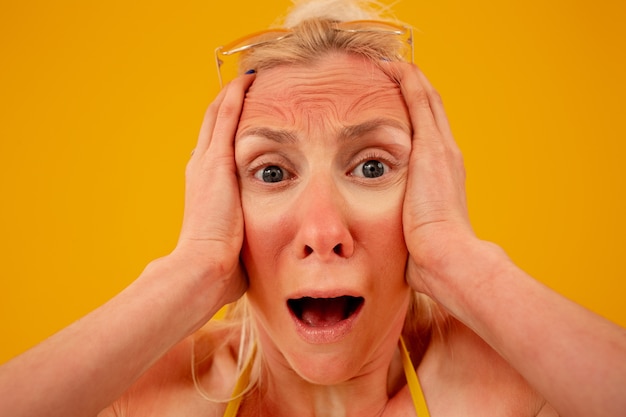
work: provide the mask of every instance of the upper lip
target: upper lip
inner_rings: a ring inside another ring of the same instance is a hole
[[[315,298],[335,298],[344,296],[357,297],[365,297],[357,291],[350,289],[342,288],[330,289],[310,288],[308,289],[301,289],[287,296],[287,300],[292,299],[298,299],[306,297]]]
[[[352,288],[343,287],[331,288],[310,287],[306,288],[301,288],[286,296],[286,301],[293,300],[297,300],[305,298],[328,299],[343,297],[351,297],[365,299],[366,297],[359,291]]]

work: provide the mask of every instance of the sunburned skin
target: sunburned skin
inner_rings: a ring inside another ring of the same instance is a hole
[[[245,238],[242,254],[250,284],[247,294],[253,308],[265,361],[277,388],[312,383],[329,387],[339,383],[345,391],[364,383],[378,386],[371,398],[386,398],[388,370],[403,324],[410,292],[404,278],[407,252],[403,237],[401,215],[411,143],[409,118],[399,86],[379,68],[358,57],[333,54],[311,66],[285,66],[259,72],[246,97],[235,144],[235,149],[245,223]],[[350,304],[337,305],[350,296]]]

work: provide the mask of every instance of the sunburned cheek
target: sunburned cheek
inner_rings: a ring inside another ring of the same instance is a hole
[[[265,265],[269,264],[269,261],[276,258],[277,252],[283,248],[291,241],[289,228],[289,224],[285,221],[285,217],[279,214],[274,210],[267,211],[260,207],[254,207],[248,206],[247,210],[244,204],[245,239],[242,252],[242,258],[248,268],[252,264],[259,263]]]
[[[404,240],[400,210],[391,210],[387,211],[377,211],[375,216],[354,217],[354,231],[356,241],[374,258],[382,258],[388,260],[387,266],[396,261],[401,262],[406,258],[407,248]]]

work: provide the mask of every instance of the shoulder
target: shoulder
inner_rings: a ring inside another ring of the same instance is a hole
[[[439,334],[433,334],[431,342],[418,368],[418,373],[426,399],[433,415],[501,415],[536,416],[545,405],[545,401],[516,370],[511,367],[502,357],[471,330],[456,320],[452,320],[445,330]]]
[[[204,328],[179,343],[144,373],[140,379],[112,405],[101,413],[100,416],[179,416],[210,415],[223,413],[237,376],[237,359],[238,331],[232,329],[222,328]]]

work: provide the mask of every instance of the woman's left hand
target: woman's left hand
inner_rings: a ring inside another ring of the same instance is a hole
[[[626,405],[626,398],[620,390],[626,384],[626,330],[559,295],[518,268],[497,245],[477,238],[470,225],[466,203],[464,166],[461,154],[452,136],[440,97],[418,68],[402,63],[398,68],[399,81],[410,115],[413,128],[413,139],[403,214],[405,240],[410,254],[407,269],[407,281],[415,290],[426,293],[445,307],[447,311],[470,328],[506,360],[561,415],[575,416],[581,415],[623,416]]]
[[[470,225],[467,209],[465,187],[465,171],[462,155],[453,137],[441,98],[418,67],[408,64],[399,64],[398,69],[400,86],[408,108],[413,129],[412,148],[403,213],[403,223],[405,239],[410,255],[407,270],[407,281],[415,290],[432,295],[432,284],[458,260],[465,244],[477,241]]]

